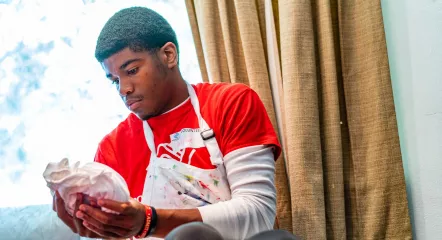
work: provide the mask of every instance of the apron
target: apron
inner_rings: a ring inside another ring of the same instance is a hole
[[[143,121],[143,128],[147,144],[151,152],[150,161],[147,172],[142,196],[136,199],[142,203],[149,205],[159,209],[186,209],[199,207],[231,199],[231,191],[227,179],[225,168],[223,162],[223,156],[220,150],[213,131],[201,116],[198,98],[193,87],[189,84],[186,85],[190,96],[190,100],[199,122],[199,127],[198,131],[190,131],[185,134],[174,134],[174,143],[170,145],[179,149],[185,149],[186,143],[192,142],[192,146],[199,146],[207,148],[210,155],[210,162],[217,168],[208,170],[198,168],[174,159],[166,158],[162,155],[157,157],[157,153],[161,145],[156,149],[154,143],[154,135],[147,121]],[[188,155],[190,160],[195,150]]]

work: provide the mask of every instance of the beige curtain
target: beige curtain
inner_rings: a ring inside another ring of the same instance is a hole
[[[277,161],[276,178],[278,198],[278,216],[279,228],[291,231],[305,239],[411,239],[411,230],[390,78],[380,1],[349,0],[186,0],[187,8],[204,81],[242,83],[248,84],[259,94],[280,137],[284,150],[283,156]]]

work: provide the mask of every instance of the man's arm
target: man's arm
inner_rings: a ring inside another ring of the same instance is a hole
[[[155,237],[163,237],[176,227],[183,224],[196,221],[202,221],[212,226],[224,235],[224,239],[243,239],[260,232],[272,229],[274,224],[276,213],[276,190],[274,186],[274,156],[272,147],[260,146],[253,146],[237,150],[225,156],[225,164],[228,180],[230,184],[232,192],[232,200],[205,206],[197,209],[179,210],[158,210],[159,219]]]
[[[232,190],[232,200],[218,203],[194,209],[157,209],[158,218],[157,227],[153,237],[165,237],[170,231],[179,226],[191,222],[202,221],[212,226],[224,235],[225,239],[243,239],[263,231],[272,229],[276,213],[276,191],[274,185],[274,163],[273,148],[264,146],[253,146],[236,150],[225,156],[225,164],[228,180]],[[113,236],[117,235],[128,237],[128,233],[131,227],[133,232],[139,233],[143,226],[143,221],[132,222],[130,216],[144,214],[142,205],[135,200],[128,203],[122,203],[109,200],[102,200],[97,202],[101,206],[120,213],[120,215],[108,214],[100,210],[84,204],[80,206],[80,212],[77,216],[83,220],[87,228],[96,233],[103,236]]]
[[[158,216],[158,220],[155,232],[152,236],[163,238],[170,232],[175,228],[181,225],[192,222],[202,222],[202,218],[200,212],[196,208],[194,209],[158,209],[157,212]]]
[[[234,151],[224,157],[227,175],[232,193],[232,199],[228,201],[202,207],[199,208],[204,223],[211,225],[223,234],[224,238],[229,239],[244,239],[263,231],[270,230],[273,228],[276,215],[276,189],[274,184],[275,164],[273,151],[273,147],[260,145],[242,148]]]
[[[87,229],[100,236],[118,238],[130,238],[140,233],[143,229],[146,217],[143,204],[142,204],[137,201],[132,199],[128,202],[120,202],[103,199],[98,201],[98,205],[116,212],[119,214],[106,213],[101,210],[85,204],[80,205],[79,209],[76,213],[75,216],[82,220],[82,223]],[[163,238],[171,231],[178,226],[191,222],[202,221],[200,212],[196,209],[157,209],[158,220],[154,235],[152,236]]]

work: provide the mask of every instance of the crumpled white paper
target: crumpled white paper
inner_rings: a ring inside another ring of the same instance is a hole
[[[106,165],[95,162],[86,163],[84,166],[80,167],[80,162],[76,162],[73,166],[69,166],[69,160],[65,158],[57,163],[49,163],[44,171],[43,176],[47,183],[47,185],[51,190],[51,194],[54,195],[56,190],[58,191],[65,203],[67,212],[72,215],[75,207],[76,197],[76,193],[81,193],[97,199],[109,199],[122,202],[129,201],[130,197],[129,191],[126,183],[122,176],[114,170]],[[116,213],[103,207],[102,210],[111,213]]]

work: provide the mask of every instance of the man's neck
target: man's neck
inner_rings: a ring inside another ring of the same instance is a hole
[[[181,104],[189,97],[189,95],[186,82],[184,80],[180,75],[174,82],[174,87],[172,91],[173,91],[171,95],[172,97],[171,99],[164,110],[162,111],[163,113],[167,112]]]
[[[179,108],[183,105],[188,101],[190,97],[188,97],[188,98],[183,101],[183,102],[171,109],[161,114],[163,115],[168,113],[174,111],[174,110]]]

